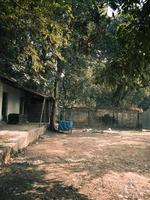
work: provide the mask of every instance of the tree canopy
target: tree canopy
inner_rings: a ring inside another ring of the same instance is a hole
[[[150,2],[147,0],[142,1],[140,0],[120,0],[110,1],[89,0],[85,1],[81,0],[38,0],[0,0],[0,72],[9,76],[15,78],[22,84],[42,92],[53,95],[60,105],[65,106],[76,106],[74,105],[89,106],[107,105],[118,106],[126,99],[126,103],[129,102],[141,106],[145,98],[149,98],[150,75],[150,42],[149,38],[150,32],[150,18],[149,14]],[[107,14],[108,6],[117,11],[117,15],[110,17]],[[141,95],[141,100],[136,101],[134,96],[138,90],[142,90]]]

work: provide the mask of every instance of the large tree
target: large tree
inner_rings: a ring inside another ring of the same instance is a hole
[[[71,5],[64,1],[30,1],[26,0],[10,1],[11,0],[3,1],[0,2],[0,22],[1,20],[0,29],[0,60],[1,72],[7,75],[17,79],[20,83],[46,93],[53,93],[55,99],[54,103],[53,108],[55,110],[55,102],[57,99],[56,93],[57,87],[57,83],[61,74],[61,67],[59,63],[64,60],[64,59],[61,53],[63,48],[69,44],[69,36],[70,34],[69,27],[72,16],[71,11]],[[52,116],[52,121],[53,121],[55,113],[54,112]]]
[[[105,100],[111,99],[112,104],[118,106],[129,91],[136,87],[145,87],[149,82],[149,42],[148,38],[149,34],[149,13],[148,9],[149,1],[144,1],[141,4],[137,1],[109,1],[113,9],[118,9],[118,16],[110,18],[107,15],[107,5],[108,1],[91,0],[84,1],[82,0],[51,0],[53,1],[45,0],[33,1],[25,0],[0,0],[0,60],[1,72],[15,78],[25,85],[54,96],[54,100],[52,110],[51,129],[55,128],[55,122],[56,108],[59,103],[64,106],[72,105],[94,105]],[[108,92],[108,97],[106,94],[106,89]]]
[[[117,39],[120,46],[120,54],[117,59],[111,61],[108,67],[108,71],[112,72],[113,76],[116,80],[115,74],[118,74],[119,79],[118,84],[119,83],[114,94],[114,105],[118,105],[119,101],[123,99],[127,93],[129,91],[143,87],[150,87],[150,43],[149,39],[150,29],[150,19],[149,15],[150,1],[147,0],[145,1],[136,0],[132,1],[131,0],[127,1],[121,1],[118,0],[114,1],[110,1],[111,5],[112,5],[113,9],[118,9],[118,17],[122,18],[118,28],[117,35]],[[114,69],[117,69],[116,73],[113,73]]]

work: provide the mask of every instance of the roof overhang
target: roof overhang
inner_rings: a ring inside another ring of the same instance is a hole
[[[53,99],[55,98],[50,95],[48,95],[42,94],[38,92],[31,89],[30,89],[18,84],[17,80],[13,79],[11,79],[3,75],[0,75],[0,79],[2,82],[7,84],[15,88],[26,92],[36,96],[38,97],[45,98],[51,100],[55,100]]]

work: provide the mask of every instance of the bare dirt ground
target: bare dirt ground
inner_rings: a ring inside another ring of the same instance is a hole
[[[36,143],[30,146],[17,157],[12,160],[9,164],[1,169],[0,174],[0,200],[72,200],[144,200],[150,200],[150,132],[127,132],[100,134],[102,133],[84,133],[79,131],[72,134],[48,134],[46,135]]]

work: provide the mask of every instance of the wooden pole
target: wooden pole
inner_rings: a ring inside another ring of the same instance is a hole
[[[44,96],[43,103],[40,119],[40,123],[39,126],[41,126],[43,115],[45,106],[46,98]]]
[[[48,102],[48,111],[49,123],[50,125],[51,112],[51,108],[50,99]]]

